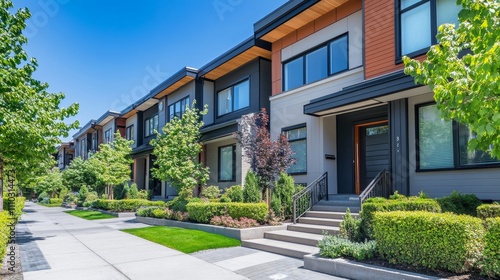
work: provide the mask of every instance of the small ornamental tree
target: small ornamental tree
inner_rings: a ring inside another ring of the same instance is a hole
[[[152,170],[153,176],[159,180],[167,182],[178,191],[180,198],[191,198],[195,187],[207,183],[209,176],[209,171],[207,167],[203,167],[203,164],[199,162],[198,157],[202,149],[200,129],[203,125],[201,117],[207,113],[207,105],[203,111],[199,111],[195,106],[195,101],[191,108],[187,105],[185,111],[181,118],[176,117],[168,122],[162,130],[162,134],[158,133],[156,138],[150,142],[154,148],[153,154],[156,156],[155,166]]]
[[[81,186],[85,185],[89,187],[91,191],[102,191],[102,183],[98,180],[95,168],[94,169],[92,165],[92,161],[83,161],[81,157],[78,157],[71,161],[70,165],[62,172],[62,177],[64,186],[74,191],[78,191]]]
[[[444,24],[439,27],[437,37],[439,44],[432,46],[427,54],[427,58],[422,62],[404,57],[405,73],[414,76],[416,83],[428,85],[433,90],[437,108],[441,111],[444,118],[468,125],[469,129],[475,134],[475,139],[471,139],[469,143],[469,150],[479,149],[490,152],[492,156],[500,158],[500,2],[496,0],[458,0],[457,3],[463,7],[459,15],[459,24],[458,28],[451,24]]]
[[[280,173],[285,172],[296,160],[292,157],[293,153],[288,142],[286,135],[281,133],[277,141],[272,141],[270,135],[268,128],[269,121],[269,117],[264,107],[261,112],[255,114],[243,116],[240,122],[240,131],[235,136],[242,147],[253,172],[255,172],[259,179],[259,183],[262,191],[266,191],[268,188],[272,188],[276,179]]]
[[[128,140],[121,137],[120,133],[116,132],[114,135],[114,139],[111,143],[101,144],[98,152],[93,155],[88,161],[94,166],[98,179],[106,185],[106,192],[111,200],[112,198],[113,200],[114,186],[122,184],[130,180],[131,171],[130,168],[130,164],[134,162],[130,157],[132,140]]]
[[[43,176],[39,177],[36,183],[35,188],[36,193],[41,194],[39,193],[45,192],[51,196],[49,197],[57,197],[60,191],[64,188],[63,184],[62,175],[58,167],[54,167]]]

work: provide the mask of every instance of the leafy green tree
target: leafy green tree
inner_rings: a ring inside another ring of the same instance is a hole
[[[58,167],[54,167],[48,171],[45,175],[38,178],[37,183],[34,190],[38,193],[46,192],[51,198],[58,197],[59,192],[64,188],[63,184],[62,175]]]
[[[16,13],[11,13],[14,4],[9,0],[0,0],[0,142],[0,192],[2,192],[5,177],[3,171],[9,171],[10,176],[15,176],[23,180],[36,170],[46,170],[49,163],[54,163],[54,159],[50,155],[54,153],[56,145],[60,143],[59,136],[67,137],[69,129],[78,128],[78,123],[67,124],[63,121],[69,117],[76,115],[79,106],[75,103],[67,108],[61,108],[60,104],[64,97],[64,93],[48,93],[48,83],[40,82],[32,77],[38,65],[34,58],[29,58],[23,47],[27,43],[27,39],[22,33],[26,26],[26,21],[30,16],[28,9],[19,9]],[[0,199],[0,211],[4,208]]]
[[[63,182],[64,186],[74,191],[78,191],[81,186],[85,185],[89,187],[91,191],[96,191],[100,192],[102,189],[102,184],[97,177],[96,169],[92,165],[92,161],[85,161],[80,157],[78,157],[72,160],[70,164],[62,173]]]
[[[130,165],[134,161],[130,158],[131,148],[133,141],[122,138],[120,134],[117,131],[114,135],[114,139],[111,143],[101,144],[98,151],[87,161],[94,167],[97,175],[97,178],[105,184],[107,189],[106,192],[111,200],[112,198],[113,200],[114,186],[122,184],[130,180],[131,171],[130,169]]]
[[[477,137],[469,141],[469,150],[479,149],[490,152],[492,156],[500,158],[500,14],[500,2],[496,0],[460,0],[456,2],[463,7],[459,15],[459,24],[458,28],[451,24],[444,24],[439,27],[437,37],[439,44],[431,47],[427,54],[427,58],[422,62],[404,57],[405,73],[414,77],[417,83],[429,85],[434,93],[434,98],[444,118],[449,120],[453,119],[460,123],[466,124]]]
[[[186,110],[181,118],[175,118],[166,124],[162,129],[163,133],[158,135],[151,143],[154,148],[153,154],[157,157],[152,173],[154,177],[160,180],[169,182],[178,192],[182,198],[187,198],[192,197],[193,190],[196,186],[205,184],[208,180],[209,176],[209,170],[198,161],[198,156],[202,150],[202,146],[200,142],[200,129],[203,125],[201,117],[207,113],[207,105],[201,113],[195,106],[194,101],[191,109],[186,105]]]

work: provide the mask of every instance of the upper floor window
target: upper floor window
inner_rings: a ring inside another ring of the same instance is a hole
[[[80,156],[85,159],[86,154],[85,151],[85,144],[86,138],[84,138],[80,140]]]
[[[126,139],[128,140],[132,140],[136,139],[134,137],[134,125],[131,125],[126,128]]]
[[[148,137],[153,135],[155,130],[159,129],[158,128],[158,116],[157,114],[147,119],[146,118],[144,127],[145,129],[145,137]]]
[[[105,131],[104,138],[104,143],[108,143],[111,142],[111,129],[109,129]]]
[[[217,97],[218,107],[217,116],[220,116],[236,111],[246,108],[250,106],[250,84],[248,79],[223,90],[217,93]]]
[[[470,139],[476,137],[470,130],[467,125],[461,124],[454,121],[449,121],[441,119],[441,114],[435,104],[425,104],[417,107],[417,170],[424,170],[449,169],[496,164],[500,164],[500,160],[493,157],[487,152],[479,150],[470,151],[467,146]]]
[[[309,51],[284,63],[283,69],[284,75],[284,89],[285,91],[293,89],[306,84],[314,82],[348,69],[348,35],[344,34],[325,44],[311,51]]]
[[[432,45],[437,43],[436,35],[438,26],[445,23],[450,23],[458,25],[458,14],[461,8],[460,6],[456,5],[456,0],[400,0],[399,18],[400,22],[400,47],[399,54],[412,56],[422,54]]]
[[[171,120],[175,117],[179,117],[179,118],[183,115],[185,111],[187,106],[190,106],[190,100],[189,96],[188,96],[174,103],[169,106],[169,120]]]
[[[287,172],[291,174],[302,174],[307,172],[307,129],[305,124],[289,128],[285,128],[283,131],[286,135],[291,149],[294,153],[293,157],[297,161],[291,166],[290,166]]]
[[[94,132],[92,135],[92,140],[91,147],[92,147],[91,149],[95,151],[96,149],[97,151],[97,139],[98,135],[97,132]]]

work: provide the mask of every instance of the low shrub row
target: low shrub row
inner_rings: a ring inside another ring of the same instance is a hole
[[[486,275],[492,278],[496,277],[500,277],[500,216],[495,218],[488,218],[486,221],[486,227],[487,231],[484,238],[485,242],[485,247],[483,253],[484,259],[481,263],[481,271]]]
[[[320,249],[320,256],[328,258],[333,258],[344,257],[353,258],[357,260],[361,260],[373,258],[376,252],[376,245],[375,241],[353,242],[348,239],[339,236],[333,235],[325,235],[322,240],[318,241],[318,246]]]
[[[414,212],[397,211],[393,212],[378,212],[373,215],[373,230],[379,256],[393,263],[401,263],[435,269],[443,269],[458,273],[467,271],[475,265],[480,258],[483,247],[484,228],[481,219],[465,215],[457,215],[450,213],[433,213],[421,211]]]
[[[266,203],[229,203],[197,202],[191,202],[187,205],[187,209],[191,221],[202,223],[209,223],[212,218],[216,216],[222,216],[227,215],[235,219],[238,219],[242,217],[253,219],[260,223],[264,222],[266,215],[268,211]]]
[[[441,209],[437,201],[429,198],[411,197],[405,197],[399,194],[396,199],[391,199],[379,198],[381,197],[367,199],[362,205],[362,210],[359,217],[362,219],[361,227],[366,232],[367,238],[373,238],[373,231],[372,222],[375,212],[407,211],[422,211],[440,213]]]
[[[50,198],[49,200],[49,204],[62,204],[63,200],[64,199],[56,198]]]
[[[15,219],[19,219],[22,215],[25,202],[25,198],[24,197],[20,197],[10,198],[4,197],[3,200],[3,206],[4,210],[9,211],[10,214],[15,214],[13,215]]]
[[[24,206],[25,201],[25,197],[3,197],[3,203],[4,211],[0,211],[0,259],[2,261],[7,251],[7,247],[9,243],[12,243],[10,239],[15,236],[14,230],[16,225],[22,214]],[[2,262],[0,261],[0,267],[2,266]]]
[[[162,219],[167,219],[181,221],[187,221],[189,220],[189,216],[187,212],[174,211],[164,207],[154,206],[148,206],[150,207],[145,207],[138,209],[137,214],[139,216],[144,217],[148,217]]]
[[[214,225],[227,227],[234,228],[247,228],[259,226],[259,224],[256,220],[248,218],[242,217],[238,219],[234,219],[230,216],[224,215],[226,216],[215,216],[210,220],[210,224]]]
[[[137,211],[140,207],[157,206],[161,207],[165,207],[165,202],[161,201],[152,201],[141,199],[135,199],[113,200],[106,200],[100,199],[93,202],[92,206],[95,208],[115,212],[129,212],[127,211],[133,212]]]
[[[500,204],[483,204],[477,208],[477,216],[480,218],[484,219],[491,218],[500,217]]]
[[[10,233],[12,230],[10,226],[8,226],[12,223],[11,217],[7,211],[2,211],[0,214],[0,260],[3,260],[7,250],[7,245],[9,241],[11,233]],[[0,267],[2,266],[2,262],[0,262]]]

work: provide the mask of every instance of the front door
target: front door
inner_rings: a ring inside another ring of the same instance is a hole
[[[386,120],[357,124],[354,127],[354,157],[355,193],[360,194],[382,169],[389,169],[389,159],[390,155],[389,150],[389,134],[388,121]]]

